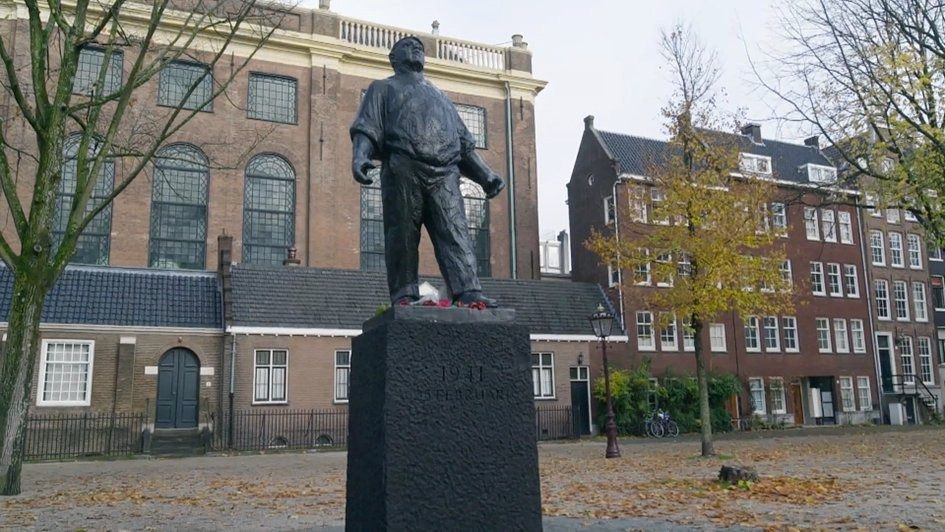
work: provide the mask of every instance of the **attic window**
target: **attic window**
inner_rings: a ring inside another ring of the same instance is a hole
[[[770,157],[746,153],[741,153],[740,166],[742,172],[756,174],[771,175],[771,159]]]
[[[836,168],[832,167],[813,164],[807,164],[806,166],[808,178],[810,182],[819,183],[835,183],[837,176]]]

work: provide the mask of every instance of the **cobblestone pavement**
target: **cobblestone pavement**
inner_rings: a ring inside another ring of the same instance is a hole
[[[698,441],[689,437],[676,441],[632,440],[622,441],[623,459],[604,460],[604,441],[594,440],[540,445],[543,500],[546,530],[598,529],[617,530],[746,528],[751,529],[945,529],[945,429],[891,430],[884,428],[846,428],[758,433],[717,441],[718,458],[700,459]],[[336,529],[343,528],[345,452],[325,452],[205,457],[181,459],[141,459],[35,464],[25,466],[23,495],[0,500],[0,528],[50,530],[189,529]],[[724,487],[712,480],[722,463],[756,466],[762,480],[751,485]]]

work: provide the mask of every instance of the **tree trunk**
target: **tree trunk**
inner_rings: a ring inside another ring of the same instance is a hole
[[[39,351],[39,327],[41,313],[48,288],[41,275],[25,265],[14,273],[13,292],[7,330],[7,341],[0,359],[0,495],[16,495],[20,493],[20,476],[25,439],[26,417],[32,383],[33,368]]]
[[[699,398],[699,403],[701,430],[701,455],[705,457],[714,456],[714,449],[708,389],[708,372],[706,367],[705,352],[702,337],[703,324],[701,320],[693,318],[691,321],[694,332],[694,345],[696,365],[696,373]]]

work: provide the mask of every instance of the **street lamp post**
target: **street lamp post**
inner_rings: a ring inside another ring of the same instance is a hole
[[[606,338],[611,334],[614,316],[605,310],[603,306],[599,304],[595,313],[589,317],[595,334],[601,341],[604,375],[605,380],[606,416],[605,430],[607,441],[606,458],[620,458],[620,452],[617,441],[617,430],[613,408],[609,374],[609,368],[606,345]]]

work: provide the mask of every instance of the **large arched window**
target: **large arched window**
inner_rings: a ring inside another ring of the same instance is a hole
[[[63,147],[63,155],[62,176],[57,194],[52,234],[54,247],[58,248],[64,237],[76,192],[78,177],[78,151],[82,136],[74,133],[65,141]],[[75,263],[86,264],[107,265],[109,261],[109,254],[111,219],[111,204],[102,210],[86,227],[77,239],[75,251],[71,261]],[[100,168],[99,175],[85,210],[86,214],[101,204],[104,199],[112,192],[114,183],[114,162],[108,158]],[[94,141],[88,151],[88,168],[91,169],[99,150],[98,143]]]
[[[491,277],[489,223],[489,213],[485,194],[481,187],[466,178],[461,178],[461,191],[464,203],[470,237],[473,243],[477,262],[477,269],[479,277]]]
[[[361,217],[360,232],[360,261],[361,269],[365,271],[378,271],[382,272],[386,270],[385,259],[385,238],[383,226],[383,216],[382,197],[380,185],[380,169],[374,169],[369,174],[375,181],[370,185],[362,185],[361,189],[360,212]]]
[[[198,148],[183,144],[175,144],[161,149],[156,155],[152,194],[150,239],[149,248],[149,266],[156,268],[201,269],[205,268],[209,169],[208,160]]]
[[[258,155],[249,161],[246,168],[244,199],[243,245],[243,262],[257,264],[281,264],[287,255],[287,249],[294,244],[295,199],[295,174],[290,165],[281,157],[274,155]]]

